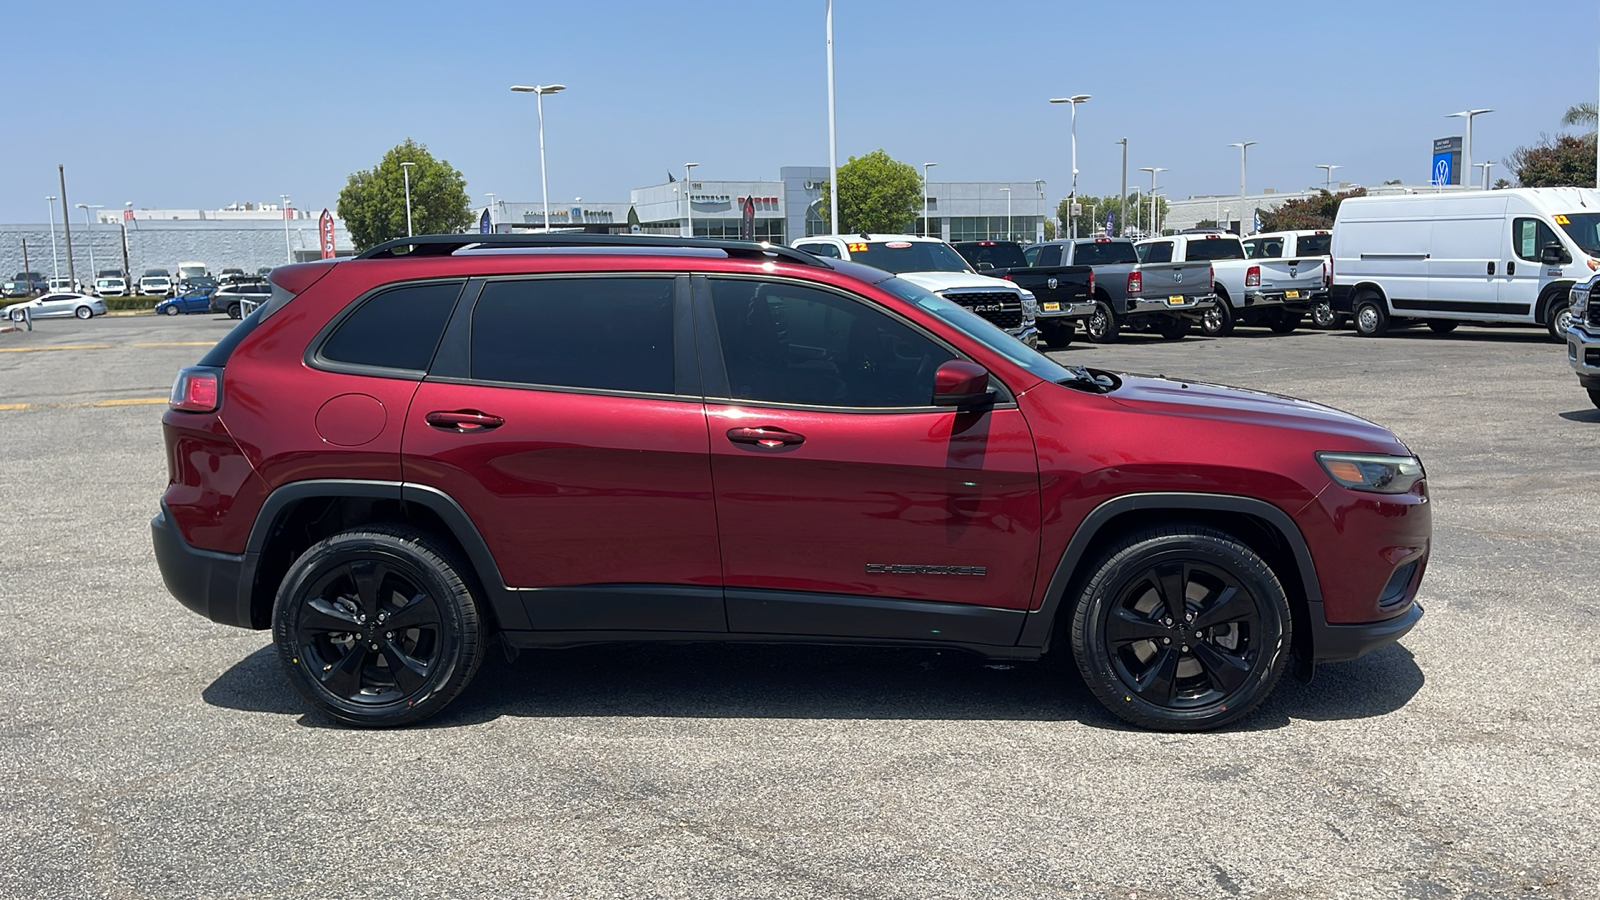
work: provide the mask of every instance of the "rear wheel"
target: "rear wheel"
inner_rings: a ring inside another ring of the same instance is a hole
[[[1570,306],[1570,295],[1566,290],[1552,293],[1546,302],[1545,311],[1545,318],[1548,330],[1552,338],[1559,342],[1564,342],[1566,338],[1566,333],[1572,322],[1572,316]]]
[[[90,319],[93,315],[93,310],[88,306],[78,306],[74,312],[76,317],[82,320]]]
[[[1390,318],[1379,299],[1370,294],[1363,295],[1355,307],[1355,321],[1357,334],[1366,337],[1380,337],[1386,334],[1390,326]]]
[[[1104,301],[1097,301],[1093,313],[1085,322],[1085,330],[1090,341],[1096,343],[1112,343],[1118,340],[1120,333],[1120,326],[1110,305]]]
[[[1235,327],[1235,316],[1224,294],[1219,291],[1214,306],[1204,311],[1201,321],[1201,332],[1207,336],[1214,337],[1226,336],[1232,333]]]
[[[1431,320],[1427,323],[1430,330],[1437,334],[1447,334],[1452,332],[1457,328],[1459,323],[1455,321],[1445,320]]]
[[[468,566],[418,533],[403,528],[378,526],[335,534],[313,545],[295,561],[279,587],[273,611],[273,632],[278,655],[293,687],[311,704],[331,718],[350,725],[380,727],[411,724],[441,711],[468,685],[483,658],[485,633],[477,605],[464,577]]]
[[[227,307],[226,312],[229,318],[236,319],[241,318],[241,305],[238,303],[230,303]]]
[[[1271,331],[1276,334],[1285,334],[1292,333],[1299,325],[1302,320],[1301,314],[1281,310],[1272,317],[1268,324]]]
[[[1329,301],[1323,300],[1315,304],[1312,308],[1310,316],[1310,322],[1315,327],[1325,329],[1334,327],[1338,319],[1332,310]]]
[[[1171,731],[1197,731],[1223,726],[1249,713],[1271,692],[1285,666],[1291,644],[1291,617],[1286,593],[1272,569],[1253,550],[1225,532],[1198,524],[1147,528],[1125,537],[1102,556],[1078,599],[1071,624],[1071,642],[1079,669],[1090,690],[1111,712],[1138,726]]]
[[[1070,344],[1073,338],[1075,330],[1074,323],[1070,320],[1054,320],[1038,319],[1037,324],[1038,330],[1048,345],[1052,348],[1064,348]]]
[[[1183,339],[1191,329],[1191,323],[1188,319],[1173,317],[1157,324],[1156,329],[1164,340],[1175,341]]]

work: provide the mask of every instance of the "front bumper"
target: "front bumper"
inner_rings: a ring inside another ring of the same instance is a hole
[[[1392,618],[1370,623],[1356,624],[1329,624],[1313,613],[1311,620],[1313,655],[1316,662],[1334,662],[1354,659],[1395,642],[1409,632],[1419,621],[1423,613],[1422,606],[1413,601],[1403,613]]]
[[[1589,332],[1588,327],[1574,324],[1566,333],[1566,340],[1569,364],[1585,388],[1600,389],[1600,334]]]
[[[194,548],[184,539],[164,507],[151,522],[152,538],[156,560],[167,589],[183,606],[218,623],[253,629],[249,588],[253,577],[251,554],[228,554]]]

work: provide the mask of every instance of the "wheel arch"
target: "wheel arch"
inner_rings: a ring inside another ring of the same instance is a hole
[[[1558,293],[1567,297],[1570,306],[1570,292],[1575,285],[1576,281],[1555,281],[1546,286],[1540,293],[1534,309],[1534,317],[1536,324],[1545,325],[1550,325],[1547,313],[1550,302]]]
[[[1393,311],[1386,292],[1378,283],[1370,281],[1362,281],[1352,285],[1350,291],[1352,311],[1365,294],[1375,294],[1382,303],[1386,312],[1393,316]]]
[[[1262,557],[1279,577],[1289,597],[1292,616],[1293,646],[1305,661],[1312,659],[1313,621],[1322,618],[1322,597],[1314,563],[1304,536],[1287,512],[1263,500],[1233,495],[1186,493],[1148,493],[1112,498],[1093,509],[1074,533],[1057,564],[1040,607],[1029,615],[1020,634],[1019,645],[1049,650],[1064,623],[1070,623],[1073,611],[1071,598],[1089,575],[1084,565],[1116,540],[1147,525],[1180,521],[1213,526],[1234,535]]]
[[[387,524],[408,526],[430,537],[468,562],[470,571],[463,572],[475,594],[484,601],[483,614],[493,628],[525,628],[525,614],[511,596],[483,537],[460,504],[444,492],[428,487],[394,482],[329,479],[288,483],[274,490],[261,507],[246,543],[239,604],[248,610],[252,628],[269,628],[277,587],[296,558],[314,543],[334,533],[366,525]]]

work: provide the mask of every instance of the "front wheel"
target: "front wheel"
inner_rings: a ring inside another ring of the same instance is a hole
[[[1287,595],[1274,572],[1257,553],[1227,533],[1200,524],[1145,528],[1126,537],[1101,556],[1077,601],[1071,624],[1071,641],[1078,668],[1090,690],[1113,713],[1137,726],[1168,731],[1197,731],[1219,727],[1239,719],[1259,705],[1272,690],[1285,667],[1291,642],[1291,619]]]
[[[1225,297],[1219,294],[1213,307],[1204,311],[1201,320],[1201,333],[1209,337],[1220,337],[1230,335],[1235,329],[1235,317]]]
[[[174,316],[178,315],[180,311],[176,304],[165,307],[163,311],[166,316]]]
[[[1074,337],[1075,327],[1071,320],[1054,320],[1038,319],[1037,328],[1049,347],[1056,349],[1068,347]]]
[[[1120,326],[1113,311],[1108,303],[1101,301],[1097,301],[1093,312],[1085,323],[1086,334],[1091,342],[1098,343],[1113,343],[1117,341],[1120,333]]]
[[[1550,336],[1558,342],[1565,342],[1566,334],[1572,323],[1573,319],[1570,307],[1570,295],[1564,291],[1552,296],[1547,303],[1545,316]]]
[[[439,712],[469,684],[483,657],[485,633],[477,605],[464,579],[468,567],[456,557],[417,533],[398,527],[378,526],[335,534],[311,546],[293,564],[280,585],[273,610],[273,633],[279,659],[297,693],[330,718],[353,726],[384,727],[414,723]]]

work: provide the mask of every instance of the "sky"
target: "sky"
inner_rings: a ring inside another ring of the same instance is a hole
[[[274,202],[285,192],[302,208],[333,207],[350,173],[374,166],[386,150],[410,136],[463,172],[473,204],[540,199],[538,135],[534,96],[509,92],[511,84],[564,83],[568,90],[545,100],[545,126],[550,200],[626,201],[630,189],[660,182],[694,160],[698,179],[777,179],[780,166],[828,164],[824,0],[765,2],[347,2],[138,2],[8,0],[1,84],[12,126],[0,152],[0,223],[43,222],[63,163],[71,202],[147,208],[219,208],[235,202]],[[1064,197],[1071,182],[1069,111],[1047,98],[1090,93],[1078,112],[1079,192],[1114,195],[1120,180],[1120,138],[1128,137],[1129,184],[1149,186],[1141,166],[1165,166],[1159,184],[1170,197],[1238,192],[1240,154],[1229,142],[1250,141],[1249,187],[1295,190],[1324,183],[1319,163],[1339,164],[1335,179],[1370,185],[1394,178],[1426,183],[1433,138],[1463,133],[1456,110],[1493,108],[1474,124],[1472,159],[1501,161],[1517,146],[1560,131],[1563,110],[1600,94],[1597,0],[1542,2],[1535,25],[1495,2],[1083,2],[834,0],[838,162],[880,148],[912,166],[935,161],[932,181],[1046,181],[1049,197]]]

